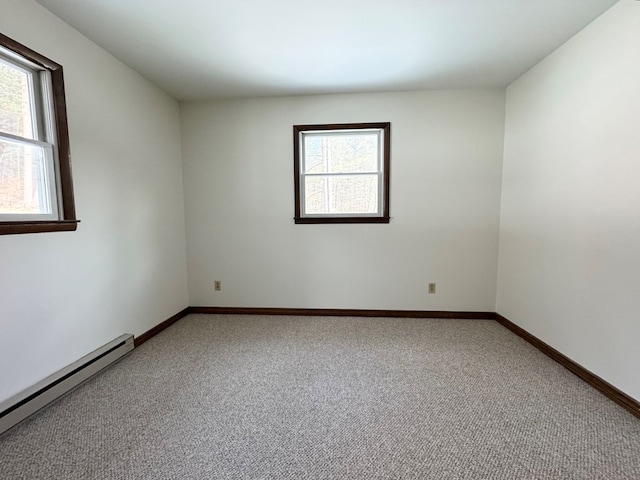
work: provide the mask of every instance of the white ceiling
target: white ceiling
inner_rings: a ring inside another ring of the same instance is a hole
[[[506,86],[614,4],[615,0],[115,0],[36,0],[41,4],[179,100],[232,97],[451,88]]]

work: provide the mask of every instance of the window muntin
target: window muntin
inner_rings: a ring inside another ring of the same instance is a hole
[[[359,124],[311,125],[294,126],[294,161],[296,209],[295,223],[389,223],[389,181],[390,123],[364,123]]]
[[[61,66],[18,43],[0,34],[0,234],[25,233],[64,230],[75,230],[77,224],[73,199],[63,78]]]

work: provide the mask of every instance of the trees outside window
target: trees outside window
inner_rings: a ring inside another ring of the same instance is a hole
[[[390,131],[390,123],[359,123],[355,124],[299,125],[294,126],[294,153],[295,223],[389,223]]]

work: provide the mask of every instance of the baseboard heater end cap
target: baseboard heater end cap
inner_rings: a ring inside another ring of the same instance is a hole
[[[124,334],[119,337],[97,349],[34,385],[0,403],[0,435],[54,401],[115,362],[134,349],[134,338],[132,334]]]

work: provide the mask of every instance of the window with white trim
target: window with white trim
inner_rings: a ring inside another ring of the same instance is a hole
[[[389,223],[390,127],[390,123],[335,124],[325,125],[294,125],[294,155],[295,223]]]
[[[77,229],[71,179],[68,136],[62,67],[56,63],[20,44],[0,34],[0,234],[27,233]]]

